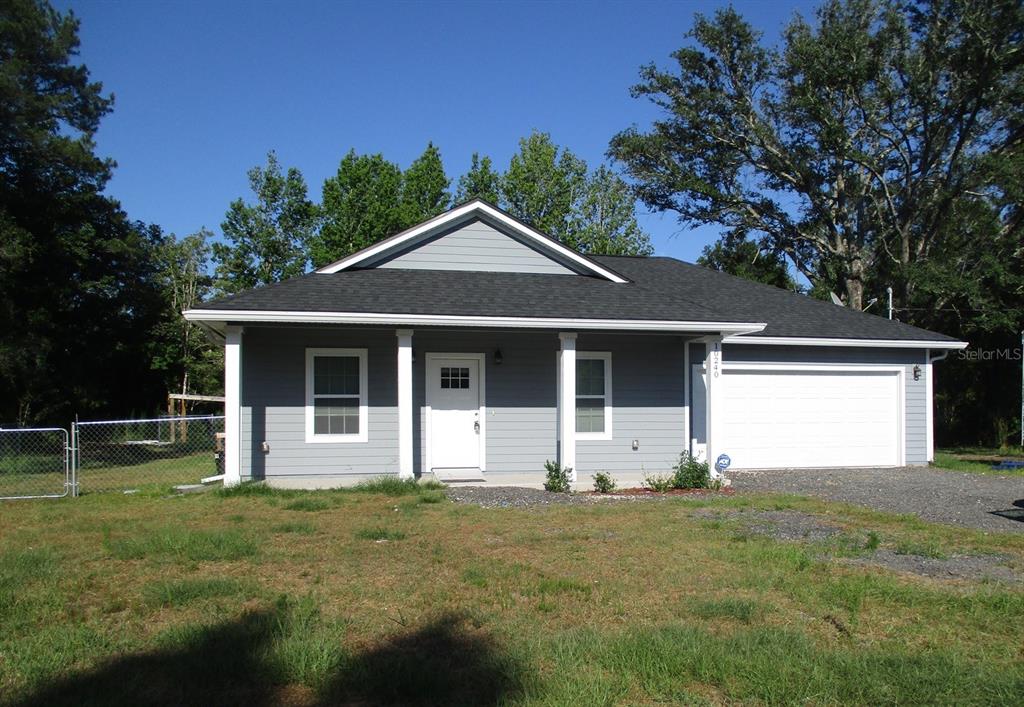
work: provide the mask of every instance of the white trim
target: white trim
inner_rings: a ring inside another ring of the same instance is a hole
[[[381,313],[235,310],[191,309],[182,313],[186,320],[198,322],[313,323],[406,325],[523,328],[569,328],[634,331],[715,332],[732,335],[758,332],[767,327],[765,323],[719,322],[702,322],[679,320],[586,319],[576,318],[514,317],[448,315],[426,315]]]
[[[305,348],[306,393],[305,400],[305,443],[366,443],[368,439],[368,421],[367,384],[368,380],[367,349],[363,348]],[[342,356],[359,358],[359,432],[355,434],[314,434],[314,357]]]
[[[897,441],[898,445],[897,466],[906,466],[906,366],[887,364],[821,364],[754,362],[723,363],[724,372],[740,370],[767,371],[773,370],[788,372],[812,372],[895,373],[897,377]]]
[[[582,433],[576,430],[575,437],[577,441],[613,440],[612,426],[613,422],[612,375],[612,352],[592,352],[577,351],[576,356],[577,363],[581,360],[602,360],[605,364],[605,393],[602,397],[604,401],[604,431],[599,433]],[[576,391],[576,400],[578,401],[581,395]],[[575,429],[575,405],[573,409],[574,425]],[[597,396],[583,396],[587,397],[599,397]]]
[[[225,414],[224,486],[237,486],[241,481],[240,451],[241,447],[241,351],[243,328],[239,326],[227,326],[225,333],[225,360],[224,364]]]
[[[399,478],[414,478],[413,461],[413,399],[412,330],[400,329],[396,331],[397,343],[397,370],[399,433]]]
[[[717,379],[724,374],[725,368],[722,343],[721,339],[708,337],[705,341],[704,369],[705,373],[705,460],[708,464],[712,477],[717,479],[721,474],[716,467],[717,457],[719,453],[715,439],[719,426],[719,422],[724,414],[725,410],[721,392],[722,388],[721,384]]]
[[[424,355],[425,362],[424,435],[423,475],[432,473],[433,466],[432,459],[432,437],[431,420],[432,416],[431,395],[434,379],[432,363],[436,360],[474,360],[478,362],[478,386],[479,408],[478,420],[480,425],[479,440],[479,453],[480,471],[484,474],[486,470],[486,353],[455,353],[429,352]]]
[[[576,460],[576,425],[575,408],[576,388],[575,384],[576,370],[576,344],[577,334],[573,332],[560,332],[558,336],[560,341],[560,349],[558,353],[559,371],[558,388],[560,444],[559,453],[559,462],[562,468],[572,468],[570,480],[575,482],[577,477]]]
[[[683,386],[684,396],[683,410],[684,412],[684,443],[683,448],[690,456],[694,453],[691,445],[692,439],[691,409],[690,388],[691,369],[690,368],[690,342],[687,340],[683,342],[684,351],[683,354],[684,376]]]
[[[749,336],[730,334],[725,338],[724,343],[729,344],[748,344],[808,346],[866,347],[871,348],[914,348],[959,350],[967,347],[968,343],[960,341],[932,341],[910,340],[875,339],[820,338],[816,337],[775,337]]]
[[[411,241],[463,219],[468,219],[481,214],[502,224],[506,227],[538,244],[543,249],[547,249],[593,273],[601,276],[615,283],[627,283],[627,280],[569,248],[520,223],[488,204],[478,201],[471,201],[379,243],[314,271],[319,274],[333,274],[351,267],[393,249],[399,248]]]
[[[929,464],[934,462],[934,408],[933,410],[934,400],[933,365],[931,358],[930,350],[926,350],[924,358],[924,371],[926,391],[925,395],[926,401],[926,460]]]

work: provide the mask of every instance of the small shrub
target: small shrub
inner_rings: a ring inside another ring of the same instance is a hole
[[[658,493],[664,493],[674,488],[673,477],[662,475],[646,475],[641,483],[643,487]]]
[[[673,488],[682,489],[706,489],[711,487],[711,476],[709,466],[706,461],[699,461],[687,452],[683,452],[674,470],[672,481]]]
[[[605,494],[613,492],[617,486],[613,478],[609,473],[603,472],[599,472],[593,476],[594,482],[594,488],[597,492]]]
[[[544,487],[546,491],[558,493],[571,493],[571,488],[570,477],[573,469],[569,467],[562,467],[560,463],[549,461],[545,461],[545,468],[547,473]]]

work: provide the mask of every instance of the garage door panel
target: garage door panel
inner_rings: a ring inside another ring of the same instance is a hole
[[[851,466],[893,466],[899,463],[899,377],[895,371],[725,370],[721,400],[725,406],[718,448],[730,456],[734,468],[765,468]]]

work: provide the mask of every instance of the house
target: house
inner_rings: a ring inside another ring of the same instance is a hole
[[[326,487],[387,475],[492,484],[540,485],[546,460],[559,460],[583,487],[597,471],[608,471],[625,483],[637,483],[643,474],[668,472],[683,450],[713,460],[727,454],[733,468],[884,467],[926,464],[932,457],[933,361],[967,345],[949,337],[664,257],[583,256],[484,201],[474,200],[305,276],[205,303],[183,314],[224,338],[226,384],[226,484],[258,478],[283,487]]]

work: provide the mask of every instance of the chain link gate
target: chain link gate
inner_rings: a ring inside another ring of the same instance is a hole
[[[73,471],[70,463],[71,453],[68,431],[62,428],[21,428],[17,429],[0,429],[0,500],[39,498],[60,498],[74,493]]]
[[[206,478],[222,473],[221,459],[224,416],[186,416],[133,420],[75,422],[72,427],[73,452],[72,463],[76,494],[116,491],[131,492],[146,487],[163,487],[181,484],[195,484]]]

